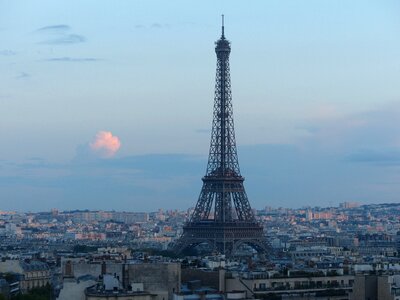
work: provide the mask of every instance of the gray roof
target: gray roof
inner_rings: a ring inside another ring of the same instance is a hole
[[[40,261],[32,261],[28,263],[28,262],[23,261],[22,263],[21,261],[21,267],[22,267],[24,271],[44,271],[49,270],[49,266],[45,263]]]

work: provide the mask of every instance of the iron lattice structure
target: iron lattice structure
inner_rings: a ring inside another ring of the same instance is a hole
[[[208,243],[212,250],[227,255],[231,255],[244,243],[250,245],[258,251],[266,252],[268,248],[262,226],[256,221],[243,185],[244,179],[241,175],[239,165],[235,138],[229,62],[229,57],[231,50],[230,42],[224,37],[224,23],[221,37],[216,43],[215,49],[217,57],[216,79],[211,140],[206,175],[202,178],[203,184],[198,201],[189,221],[184,226],[182,235],[174,246],[174,250],[179,253],[203,243]]]

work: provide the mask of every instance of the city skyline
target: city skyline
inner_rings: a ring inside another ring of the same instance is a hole
[[[397,82],[400,74],[399,3],[392,1],[381,3],[366,3],[362,1],[321,3],[317,1],[302,3],[287,1],[254,2],[250,5],[241,2],[199,3],[189,6],[182,1],[162,2],[121,1],[116,5],[107,2],[43,1],[32,3],[0,1],[0,36],[4,42],[0,47],[0,102],[3,108],[0,130],[4,140],[0,149],[0,208],[4,210],[92,209],[148,211],[158,208],[187,209],[196,201],[208,155],[215,70],[213,43],[219,36],[221,12],[226,15],[226,35],[234,46],[231,58],[233,97],[239,156],[249,198],[254,208],[269,206],[299,207],[318,203],[326,207],[350,200],[365,203],[398,202],[400,149],[398,130],[400,86]]]

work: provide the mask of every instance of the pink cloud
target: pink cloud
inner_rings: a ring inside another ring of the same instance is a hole
[[[118,137],[113,135],[111,132],[107,131],[99,131],[96,135],[95,140],[89,144],[92,151],[101,157],[108,158],[114,156],[119,149],[121,145],[121,143]]]

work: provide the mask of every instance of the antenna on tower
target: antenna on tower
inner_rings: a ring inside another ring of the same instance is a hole
[[[224,38],[224,14],[220,15],[222,16],[222,38]]]

